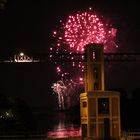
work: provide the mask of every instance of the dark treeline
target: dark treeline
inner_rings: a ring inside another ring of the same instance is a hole
[[[7,96],[1,93],[0,94],[0,131],[20,131],[20,130],[24,131],[28,129],[28,130],[32,128],[32,111],[30,107],[29,107],[25,101],[17,97],[11,96]]]

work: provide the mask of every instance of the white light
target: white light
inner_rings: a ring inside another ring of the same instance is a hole
[[[21,51],[20,56],[24,56],[24,53],[22,52]]]
[[[79,78],[80,81],[83,81],[83,78]]]

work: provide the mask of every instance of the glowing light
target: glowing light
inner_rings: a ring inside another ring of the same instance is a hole
[[[23,56],[24,56],[24,53],[22,52],[18,55]]]
[[[92,7],[89,7],[89,10],[92,10]]]
[[[79,81],[83,81],[83,78],[81,77],[80,76]]]

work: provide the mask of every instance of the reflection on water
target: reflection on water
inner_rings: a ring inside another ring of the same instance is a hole
[[[39,127],[45,129],[46,131],[47,137],[50,138],[60,138],[75,137],[79,137],[81,136],[81,132],[80,123],[79,115],[71,114],[68,112],[66,113],[62,112],[59,112],[55,113],[51,113],[46,115],[42,114],[44,115],[39,115],[36,120],[38,120]]]
[[[53,130],[49,131],[48,130],[47,136],[50,138],[61,138],[76,137],[80,137],[81,135],[81,128],[80,127],[73,124],[66,124],[62,121],[61,121],[57,124],[59,125],[55,125]]]

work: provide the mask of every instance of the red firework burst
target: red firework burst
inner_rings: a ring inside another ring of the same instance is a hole
[[[71,54],[76,53],[84,53],[84,47],[88,44],[92,43],[96,43],[103,44],[104,46],[104,52],[114,52],[118,46],[116,44],[114,40],[116,36],[117,29],[111,27],[111,25],[104,23],[102,19],[101,19],[95,14],[90,10],[86,12],[79,12],[73,15],[69,16],[65,22],[60,21],[61,25],[58,30],[54,31],[53,35],[56,39],[57,43],[56,43],[55,47],[50,48],[50,52],[53,53],[61,53],[65,54],[65,53]],[[84,66],[82,62],[74,62],[75,58],[71,55],[71,65],[70,64],[62,65],[57,65],[56,70],[60,77],[64,77],[69,79],[73,79],[73,81],[74,81],[80,78],[78,77],[83,77]],[[50,59],[54,56],[50,55]],[[73,74],[77,73],[78,75],[76,76]],[[81,57],[82,61],[83,57]],[[63,56],[66,57],[65,55]]]
[[[103,23],[95,13],[94,15],[91,11],[87,11],[89,12],[78,13],[74,15],[69,16],[66,22],[66,23],[61,24],[64,26],[60,27],[60,30],[56,31],[53,32],[53,36],[56,37],[57,41],[57,47],[56,51],[58,51],[58,53],[61,49],[63,52],[74,53],[82,53],[84,52],[84,48],[87,44],[92,43],[97,43],[104,44],[104,51],[107,52],[113,51],[118,47],[114,41],[114,39],[116,35],[117,29],[111,28],[110,26],[112,25],[103,24]]]

